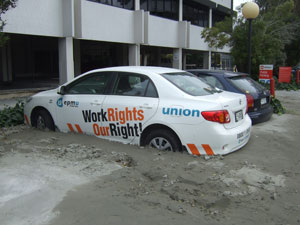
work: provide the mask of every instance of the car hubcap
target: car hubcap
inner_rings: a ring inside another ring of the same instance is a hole
[[[42,116],[38,116],[37,121],[37,128],[42,130],[46,128],[45,122],[43,117]]]
[[[153,138],[150,142],[150,146],[156,148],[160,150],[168,150],[173,151],[172,147],[169,141],[162,137],[155,137],[157,138]]]

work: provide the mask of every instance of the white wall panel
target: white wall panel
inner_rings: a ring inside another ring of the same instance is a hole
[[[4,32],[11,33],[27,34],[36,35],[63,37],[63,9],[62,0],[17,0],[17,7],[9,10],[3,17],[4,20],[6,20],[6,25],[4,28]]]
[[[112,42],[131,43],[135,43],[135,39],[134,20],[135,16],[134,11],[126,10],[119,8],[97,3],[83,0],[85,1],[81,1],[81,35],[83,36],[78,38],[93,40],[106,41]]]
[[[190,39],[189,43],[190,45],[190,49],[200,50],[204,51],[208,51],[209,49],[207,43],[204,42],[204,39],[201,38],[201,33],[203,30],[203,28],[198,26],[192,25],[190,25],[190,33],[189,37]]]
[[[177,48],[178,46],[178,30],[179,28],[178,21],[174,21],[150,15],[148,19],[148,43],[149,45],[160,46]]]
[[[201,32],[202,32],[204,28],[198,26],[192,25],[190,27],[189,44],[189,49],[205,51],[208,51],[209,49],[208,44],[204,42],[204,40],[205,39],[201,38]],[[229,47],[225,47],[222,49],[217,49],[213,48],[209,50],[214,51],[220,52],[227,53],[231,52]]]

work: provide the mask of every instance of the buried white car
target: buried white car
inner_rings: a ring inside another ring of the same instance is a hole
[[[154,67],[133,67],[116,67],[94,70],[77,77],[73,80],[53,90],[41,92],[27,99],[24,111],[26,124],[42,129],[59,130],[63,132],[74,132],[90,134],[105,139],[140,145],[147,145],[164,150],[179,151],[186,149],[190,154],[199,155],[224,155],[239,149],[247,143],[250,137],[251,129],[251,121],[247,113],[247,101],[244,95],[214,89],[191,74],[177,69]]]

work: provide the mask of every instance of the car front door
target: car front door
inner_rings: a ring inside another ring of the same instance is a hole
[[[106,96],[106,92],[110,83],[112,79],[112,72],[96,72],[85,76],[80,79],[76,80],[65,87],[65,93],[57,99],[57,114],[59,118],[58,128],[62,131],[67,132],[74,132],[92,134],[98,136],[99,133],[97,128],[102,126],[103,115],[102,104]]]
[[[159,101],[158,94],[154,84],[149,77],[140,74],[123,72],[119,72],[116,78],[115,83],[110,95],[105,98],[102,108],[106,114],[106,120],[102,122],[103,129],[108,131],[106,138],[112,140],[120,141],[124,143],[131,143],[134,139],[138,140],[145,124],[154,116],[157,110]]]

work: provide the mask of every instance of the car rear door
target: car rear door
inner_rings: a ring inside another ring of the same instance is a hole
[[[102,107],[108,118],[101,124],[110,132],[105,138],[112,140],[121,141],[125,143],[131,143],[135,138],[139,138],[146,122],[150,120],[155,114],[157,110],[159,101],[158,94],[154,84],[148,76],[135,73],[119,72],[115,80],[114,86],[110,94],[105,99]]]

